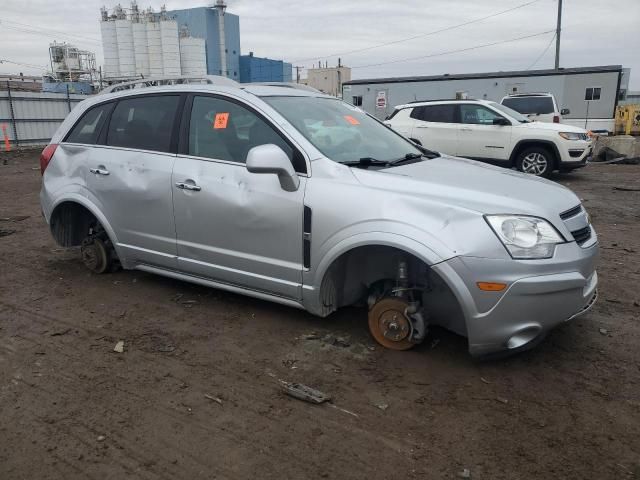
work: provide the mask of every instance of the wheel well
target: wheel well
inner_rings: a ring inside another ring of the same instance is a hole
[[[543,148],[551,153],[554,164],[554,168],[558,168],[559,164],[559,154],[556,147],[553,143],[549,142],[544,142],[533,140],[528,141],[523,141],[517,144],[511,156],[511,161],[514,165],[518,157],[525,149],[533,147],[538,147]]]
[[[429,323],[440,325],[459,334],[466,336],[466,324],[464,314],[455,294],[444,280],[426,263],[414,255],[394,247],[379,245],[368,245],[355,248],[344,253],[336,259],[326,271],[320,288],[321,316],[326,316],[341,307],[350,305],[365,304],[372,287],[377,281],[397,278],[398,262],[402,260],[407,262],[408,267],[409,285],[423,287],[422,300],[423,308],[427,315]]]
[[[87,235],[90,228],[99,224],[97,218],[85,207],[78,203],[69,201],[62,203],[55,208],[51,216],[50,225],[52,234],[57,243],[62,246],[67,247],[79,246]]]

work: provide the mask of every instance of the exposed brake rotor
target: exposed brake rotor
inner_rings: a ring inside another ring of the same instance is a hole
[[[82,260],[86,267],[96,273],[104,273],[108,267],[109,261],[109,254],[103,242],[98,238],[92,237],[88,237],[82,242],[81,249],[81,254]]]
[[[369,329],[375,340],[383,346],[390,349],[397,350],[406,350],[411,348],[416,344],[409,339],[411,339],[413,328],[410,320],[405,314],[406,310],[409,305],[407,301],[401,298],[395,297],[389,297],[379,300],[370,310],[368,316]]]

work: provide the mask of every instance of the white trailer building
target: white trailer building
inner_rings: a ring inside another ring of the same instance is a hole
[[[618,102],[624,100],[629,80],[629,70],[619,65],[541,70],[494,72],[487,73],[442,75],[354,80],[343,83],[343,99],[361,108],[382,120],[391,113],[396,105],[423,100],[466,98],[488,99],[498,102],[506,95],[516,93],[548,92],[554,94],[560,108],[570,109],[570,113],[563,116],[563,123],[570,124],[595,130],[614,131],[615,112]],[[593,98],[593,88],[600,88],[598,98]]]

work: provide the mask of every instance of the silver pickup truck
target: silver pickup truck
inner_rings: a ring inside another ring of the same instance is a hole
[[[552,328],[588,310],[596,299],[597,236],[579,199],[571,191],[548,180],[445,155],[415,145],[359,109],[318,92],[280,86],[188,85],[140,88],[93,96],[79,104],[63,123],[41,155],[41,208],[55,240],[64,247],[80,246],[84,263],[97,274],[120,268],[136,269],[286,304],[325,317],[340,307],[357,304],[368,307],[368,324],[373,338],[386,347],[403,351],[424,340],[429,325],[439,325],[468,338],[469,351],[473,356],[531,348]]]

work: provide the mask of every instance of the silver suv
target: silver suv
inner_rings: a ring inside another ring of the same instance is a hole
[[[516,351],[535,345],[553,327],[586,311],[596,299],[598,239],[578,198],[569,190],[547,180],[436,153],[416,146],[359,109],[320,93],[273,86],[245,86],[179,85],[132,90],[95,96],[79,104],[63,123],[42,155],[42,211],[56,241],[64,247],[80,246],[85,265],[98,274],[119,268],[136,269],[282,303],[324,317],[346,305],[368,305],[368,324],[374,339],[388,348],[404,350],[424,340],[429,325],[440,325],[468,338],[471,355],[482,355],[505,350]]]

